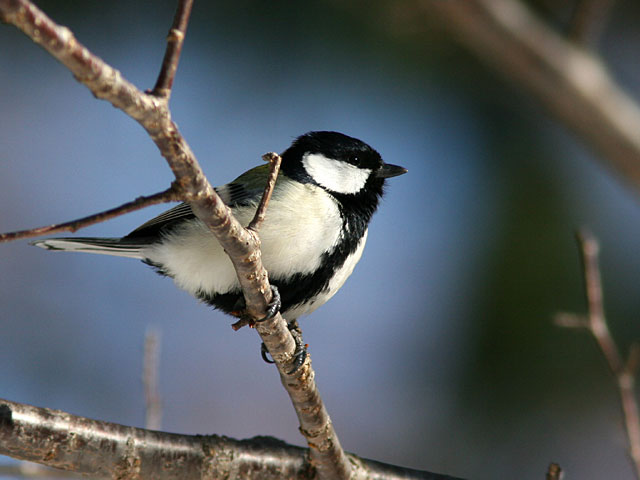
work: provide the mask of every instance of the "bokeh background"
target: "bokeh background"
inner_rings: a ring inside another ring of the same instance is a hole
[[[601,239],[607,313],[612,330],[624,351],[640,336],[640,197],[529,96],[461,49],[432,19],[397,2],[240,2],[196,2],[172,97],[173,115],[213,184],[223,184],[259,162],[262,152],[284,150],[295,136],[310,130],[336,129],[372,144],[387,161],[408,167],[410,174],[391,180],[386,198],[373,221],[365,255],[347,284],[333,300],[302,322],[321,391],[345,449],[381,461],[474,479],[542,479],[549,461],[558,461],[573,478],[632,478],[615,385],[592,339],[584,332],[556,328],[551,321],[556,311],[585,311],[575,229],[587,226]],[[151,326],[161,331],[160,380],[165,430],[184,433],[217,433],[239,438],[268,434],[301,446],[295,415],[273,369],[259,358],[259,337],[249,328],[233,333],[230,319],[199,303],[139,262],[118,258],[45,252],[20,241],[0,246],[0,397],[125,424],[144,426],[145,413],[141,374],[144,335]],[[17,230],[81,217],[166,188],[173,176],[144,131],[121,112],[96,99],[51,57],[11,26],[0,26],[0,231]],[[153,87],[175,5],[172,1],[38,1],[53,19],[70,27],[81,41],[142,89]],[[636,98],[640,90],[640,6],[630,0],[616,3],[597,46],[615,76]],[[83,230],[82,235],[121,236],[166,207],[158,206]],[[547,4],[534,7],[561,28],[563,17]]]

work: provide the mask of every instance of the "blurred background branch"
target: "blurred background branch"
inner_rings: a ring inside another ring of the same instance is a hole
[[[602,281],[599,264],[599,245],[597,240],[589,231],[580,231],[577,236],[583,269],[585,294],[587,302],[587,314],[583,321],[577,323],[567,322],[566,319],[571,318],[571,314],[557,314],[557,324],[561,326],[585,328],[594,338],[611,373],[615,378],[620,398],[627,437],[629,455],[635,470],[636,478],[640,480],[640,419],[635,386],[638,369],[639,352],[637,344],[632,344],[627,360],[622,355],[616,342],[611,335],[605,314]]]
[[[160,430],[162,425],[162,403],[159,386],[159,370],[161,343],[161,333],[159,329],[153,327],[149,327],[145,335],[143,357],[143,372],[142,377],[144,389],[145,407],[145,428],[151,430]]]
[[[564,37],[543,21],[520,0],[423,0],[420,4],[426,14],[436,14],[453,36],[482,60],[540,101],[548,110],[596,151],[620,173],[640,189],[640,110],[634,99],[625,92],[611,76],[607,68],[597,55]],[[578,5],[575,23],[578,37],[600,19],[590,13],[585,13]],[[580,2],[586,8],[592,6],[597,2]],[[604,10],[603,5],[598,11],[601,16]]]

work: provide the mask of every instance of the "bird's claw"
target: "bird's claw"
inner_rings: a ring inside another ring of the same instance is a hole
[[[270,285],[272,293],[272,297],[271,302],[267,305],[266,315],[262,318],[254,322],[258,323],[263,322],[272,318],[280,311],[282,305],[281,298],[279,291],[275,285]]]
[[[307,350],[307,345],[302,343],[302,333],[296,320],[292,320],[294,321],[289,322],[287,326],[291,333],[295,343],[295,349],[293,355],[293,366],[292,370],[288,372],[289,375],[293,374],[303,365],[308,353]]]
[[[261,356],[264,362],[268,363],[269,364],[273,364],[276,362],[268,357],[269,353],[263,341],[261,344]]]
[[[307,345],[302,343],[302,335],[300,329],[296,320],[294,320],[287,325],[295,342],[295,349],[293,355],[293,367],[291,371],[287,372],[290,375],[295,373],[304,363],[307,357]],[[269,352],[263,342],[261,345],[261,358],[267,363],[271,364],[275,363],[274,360],[268,357]]]

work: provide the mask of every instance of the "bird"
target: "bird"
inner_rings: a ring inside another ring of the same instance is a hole
[[[379,153],[361,140],[334,131],[312,131],[298,137],[282,154],[281,168],[260,231],[262,260],[270,282],[280,294],[280,313],[291,324],[301,316],[309,314],[328,301],[343,285],[360,259],[367,239],[369,223],[383,195],[386,179],[404,174],[408,169],[383,162]],[[243,294],[232,263],[212,233],[194,214],[187,203],[182,203],[153,218],[122,238],[98,238],[88,237],[44,238],[31,244],[50,250],[111,255],[138,259],[154,268],[159,274],[172,278],[176,285],[200,300],[228,314],[237,316],[243,304]],[[247,226],[252,219],[262,196],[269,172],[269,166],[265,164],[249,170],[231,182],[214,189],[243,226]]]

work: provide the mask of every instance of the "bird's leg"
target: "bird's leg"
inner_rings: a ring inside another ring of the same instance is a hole
[[[300,328],[296,319],[295,319],[287,323],[287,326],[295,342],[295,349],[293,355],[293,369],[287,373],[289,374],[293,374],[303,365],[307,355],[307,345],[302,343],[302,333]],[[261,355],[264,361],[271,364],[276,363],[268,357],[268,350],[263,342],[261,345]]]
[[[261,319],[256,321],[256,323],[262,322],[274,317],[280,310],[282,304],[281,301],[281,297],[279,291],[275,285],[270,285],[272,292],[272,297],[271,301],[267,307],[267,311],[265,316]],[[276,363],[268,357],[268,351],[263,341],[261,344],[261,356],[264,361],[271,364]]]
[[[288,374],[292,374],[296,372],[303,364],[306,359],[308,353],[307,350],[307,345],[302,343],[302,333],[297,321],[297,319],[293,319],[292,321],[288,322],[288,328],[292,335],[295,342],[296,347],[294,351],[293,368]]]
[[[248,324],[252,328],[258,323],[262,322],[274,317],[281,310],[281,297],[277,288],[273,285],[271,285],[272,297],[271,301],[267,306],[266,315],[262,318],[258,320],[254,320],[247,312],[244,297],[240,296],[230,313],[233,317],[234,316],[240,319],[231,326],[236,331]]]
[[[265,321],[274,317],[280,310],[282,305],[281,298],[279,291],[275,285],[270,285],[272,293],[272,297],[271,302],[267,305],[266,315],[261,319],[255,321],[258,323]]]

